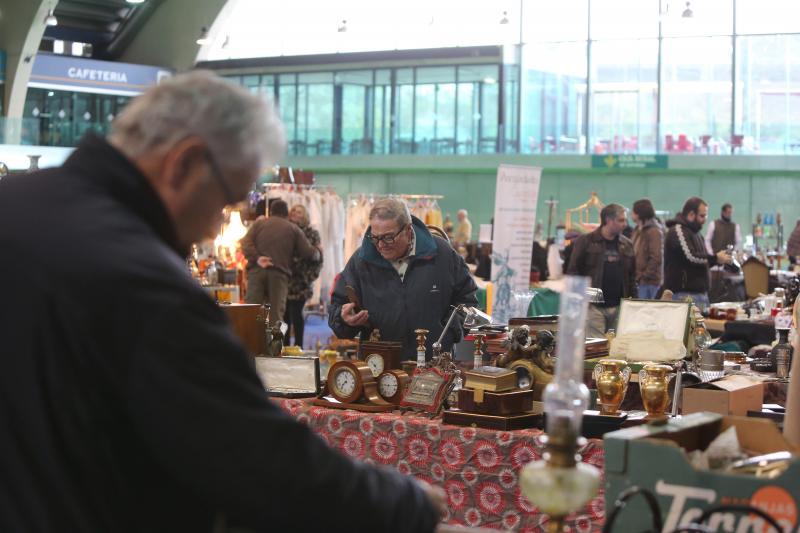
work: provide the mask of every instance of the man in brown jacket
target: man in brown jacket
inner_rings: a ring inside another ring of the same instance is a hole
[[[604,302],[590,306],[587,318],[587,337],[603,337],[608,330],[615,327],[620,299],[636,296],[634,280],[635,268],[633,243],[621,234],[627,223],[625,208],[618,204],[610,204],[601,209],[601,227],[576,239],[566,274],[587,276],[591,277],[591,286],[603,290]]]
[[[635,278],[637,285],[638,298],[654,299],[663,281],[663,258],[664,240],[663,230],[655,217],[655,211],[650,199],[639,199],[633,204],[632,217],[636,224],[636,228],[633,237],[636,271]]]
[[[319,258],[320,250],[312,246],[300,228],[288,220],[288,205],[282,200],[275,200],[269,207],[270,217],[257,220],[250,228],[241,242],[243,252],[248,261],[246,303],[262,304],[265,300],[271,305],[270,317],[271,323],[283,318],[285,310],[292,260],[295,256],[305,259]]]

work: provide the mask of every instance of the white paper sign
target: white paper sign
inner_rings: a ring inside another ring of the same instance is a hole
[[[538,167],[500,165],[497,172],[492,261],[492,281],[494,285],[492,314],[494,322],[503,323],[520,311],[514,309],[513,292],[528,292],[532,249],[536,219],[536,212],[542,169]]]
[[[479,229],[479,234],[478,243],[492,243],[492,224],[480,224]]]

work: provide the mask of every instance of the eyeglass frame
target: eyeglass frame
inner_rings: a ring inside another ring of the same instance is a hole
[[[391,235],[386,235],[376,236],[372,235],[371,227],[368,231],[366,237],[377,247],[381,241],[386,245],[390,246],[394,244],[397,238],[406,228],[410,224],[404,224],[397,232]]]

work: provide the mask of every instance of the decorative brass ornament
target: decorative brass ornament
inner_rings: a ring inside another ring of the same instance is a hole
[[[671,366],[658,364],[646,364],[639,373],[639,383],[643,405],[648,414],[648,418],[664,416],[670,400],[668,386],[670,375],[673,369]]]
[[[627,389],[631,373],[630,367],[628,366],[626,361],[611,359],[601,359],[594,368],[593,375],[598,391],[598,400],[601,414],[608,415],[613,415],[617,413],[624,399]]]

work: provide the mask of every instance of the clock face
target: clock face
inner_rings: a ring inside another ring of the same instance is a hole
[[[343,368],[334,375],[334,387],[339,395],[344,396],[349,396],[355,391],[356,385],[356,376],[347,368]]]
[[[387,373],[382,375],[379,381],[379,392],[382,397],[387,398],[392,398],[398,393],[399,383],[397,376],[391,373]]]
[[[378,354],[371,354],[366,357],[365,361],[369,367],[373,377],[377,378],[384,370],[384,360],[382,355]]]

